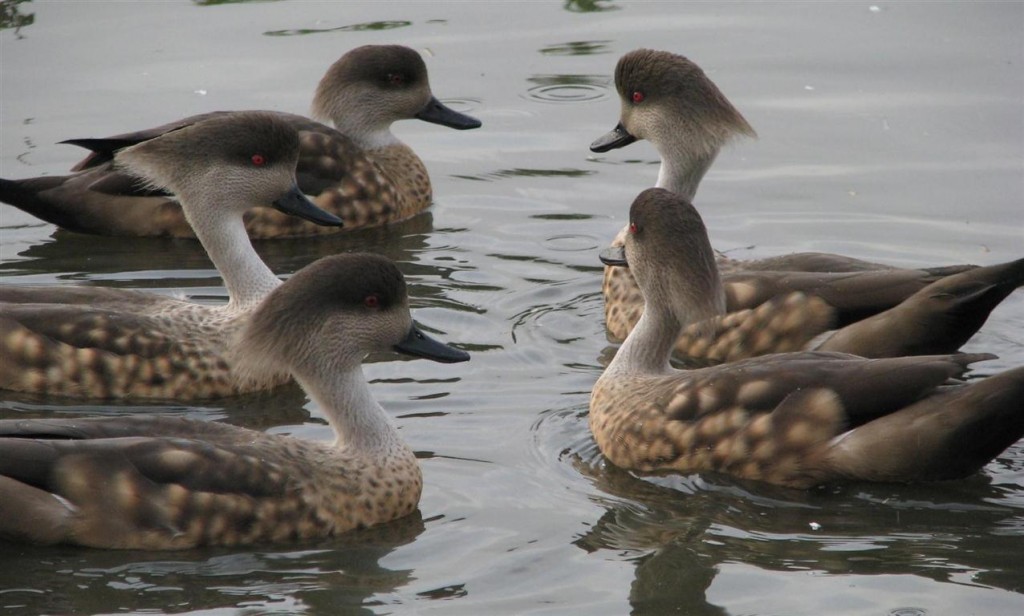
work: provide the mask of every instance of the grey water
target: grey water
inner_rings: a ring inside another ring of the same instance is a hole
[[[760,134],[723,152],[696,197],[717,248],[741,257],[820,249],[898,265],[1005,262],[1024,252],[1024,4],[1017,2],[636,2],[601,0],[510,2],[92,2],[4,0],[0,13],[0,177],[14,178],[63,173],[82,155],[62,139],[115,134],[217,109],[272,109],[304,113],[323,70],[346,50],[367,43],[405,43],[424,54],[435,95],[484,122],[479,131],[459,132],[417,122],[399,123],[395,132],[421,154],[433,178],[436,203],[427,213],[392,227],[310,240],[261,242],[257,250],[284,277],[321,256],[349,250],[378,251],[396,260],[410,281],[415,316],[426,328],[474,353],[469,364],[377,360],[365,367],[375,393],[420,457],[426,480],[419,516],[318,544],[170,552],[119,552],[0,544],[0,612],[15,614],[626,614],[1012,615],[1024,613],[1024,443],[1018,443],[969,480],[931,485],[852,485],[793,492],[706,474],[651,481],[605,463],[586,428],[587,394],[614,348],[604,335],[598,252],[622,225],[632,198],[656,180],[658,156],[647,143],[596,156],[586,146],[617,122],[618,103],[610,77],[619,55],[642,46],[687,54],[704,68]],[[83,284],[151,289],[225,302],[226,291],[198,245],[190,241],[95,238],[63,232],[0,204],[0,275],[5,283]],[[315,438],[329,438],[320,413],[296,388],[198,405],[151,406],[73,402],[0,393],[0,418],[149,412],[178,414]],[[1024,364],[1024,293],[1018,291],[999,308],[967,348],[1001,356],[976,368],[977,377]]]

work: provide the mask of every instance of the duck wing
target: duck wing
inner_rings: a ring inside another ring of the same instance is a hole
[[[0,536],[38,543],[68,542],[103,547],[184,547],[210,541],[222,542],[232,532],[241,539],[246,532],[258,532],[257,501],[283,498],[290,491],[291,481],[279,463],[261,457],[259,442],[268,438],[260,433],[221,424],[176,418],[127,417],[72,420],[7,420],[0,424]]]

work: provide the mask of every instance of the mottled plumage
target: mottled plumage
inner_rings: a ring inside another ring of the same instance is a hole
[[[718,472],[794,487],[806,487],[838,480],[905,481],[952,479],[971,474],[1024,435],[1024,367],[968,385],[947,388],[948,380],[962,376],[970,364],[993,356],[981,354],[867,359],[843,353],[809,352],[776,354],[690,371],[675,370],[668,364],[675,340],[686,324],[711,317],[722,303],[723,290],[714,268],[713,252],[695,208],[664,189],[648,189],[632,205],[625,253],[646,300],[644,314],[593,388],[590,405],[590,425],[601,451],[617,466],[643,471]],[[681,281],[698,281],[699,289]]]
[[[403,279],[394,264],[379,256],[350,254],[324,258],[301,270],[267,298],[241,333],[237,361],[245,374],[284,373],[292,375],[318,404],[337,436],[335,443],[313,442],[212,422],[159,417],[16,420],[0,421],[0,537],[32,543],[81,545],[106,548],[177,549],[206,545],[235,545],[317,539],[395,519],[415,511],[423,485],[416,457],[371,395],[359,364],[368,353],[392,350],[445,362],[464,361],[469,355],[422,335],[412,322]]]
[[[615,81],[621,102],[620,122],[613,131],[593,142],[592,149],[601,153],[646,138],[658,149],[662,161],[657,186],[673,191],[692,202],[701,180],[723,146],[737,137],[757,137],[753,129],[704,72],[688,58],[666,52],[643,49],[624,54],[616,66]],[[835,326],[845,326],[898,305],[912,295],[946,276],[969,270],[974,266],[960,265],[921,269],[900,269],[838,255],[819,253],[802,253],[742,262],[719,256],[718,265],[723,277],[729,312],[754,308],[771,298],[798,292],[823,299],[833,314],[825,319]],[[642,309],[642,297],[629,270],[621,268],[606,268],[603,281],[606,321],[610,334],[616,339],[624,339],[638,319]],[[812,318],[807,327],[808,341],[820,327],[821,318]],[[625,229],[614,240],[612,246],[622,246]],[[684,356],[701,350],[687,350],[681,341],[679,351]],[[861,345],[860,352],[875,354],[869,346]],[[947,346],[940,351],[955,350],[956,346]],[[773,349],[787,351],[788,345]]]
[[[340,220],[318,209],[296,190],[294,172],[300,141],[292,127],[276,114],[242,112],[216,115],[201,122],[174,130],[119,152],[114,165],[154,188],[179,194],[187,218],[223,277],[231,300],[227,305],[206,305],[172,297],[129,290],[82,287],[7,285],[0,287],[0,387],[32,393],[97,398],[153,398],[198,399],[223,396],[272,387],[286,381],[286,377],[244,383],[233,373],[231,360],[226,355],[232,338],[254,309],[280,282],[253,250],[242,223],[243,212],[260,203],[272,203],[283,212],[323,224],[340,225]]]
[[[431,93],[425,64],[419,54],[406,47],[394,45],[369,45],[350,50],[329,68],[317,88],[312,107],[314,118],[332,121],[336,129],[295,114],[272,112],[300,134],[301,146],[297,175],[300,189],[325,210],[343,219],[345,230],[373,226],[406,219],[429,206],[433,197],[428,172],[417,154],[393,135],[389,128],[394,121],[415,118],[460,129],[478,128],[481,122],[443,106]],[[68,230],[105,235],[192,237],[193,233],[174,197],[166,192],[142,187],[110,163],[117,150],[229,112],[211,112],[149,129],[98,139],[75,139],[66,141],[94,151],[72,169],[78,173],[67,176],[0,181],[0,200]],[[252,238],[294,237],[336,232],[342,227],[326,227],[294,219],[264,206],[246,213],[246,227]]]

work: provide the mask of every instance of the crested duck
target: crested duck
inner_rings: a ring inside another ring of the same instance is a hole
[[[330,67],[319,83],[312,104],[312,117],[334,123],[335,129],[299,115],[275,112],[300,133],[301,147],[298,166],[299,188],[321,208],[343,219],[345,230],[373,226],[406,219],[428,207],[433,199],[428,172],[418,155],[391,132],[392,122],[414,118],[458,129],[478,128],[482,123],[441,103],[431,92],[424,60],[412,48],[395,45],[366,45],[347,52]],[[192,237],[194,232],[171,194],[137,182],[112,164],[114,151],[228,112],[211,112],[145,130],[99,139],[74,139],[65,141],[94,151],[74,167],[72,175],[0,181],[0,200],[53,224],[72,231],[104,235]],[[268,208],[256,208],[246,214],[246,228],[252,238],[292,237],[336,232],[342,227],[325,227],[284,216]]]
[[[590,145],[594,152],[606,152],[646,138],[657,148],[662,159],[656,186],[678,193],[687,201],[693,200],[700,182],[724,145],[737,137],[756,137],[755,131],[704,72],[688,58],[667,52],[642,49],[625,54],[615,68],[615,84],[622,104],[619,125]],[[801,253],[756,260],[738,261],[719,256],[718,265],[723,273],[729,312],[754,308],[770,298],[796,291],[820,297],[833,308],[837,326],[847,325],[897,305],[905,299],[943,277],[969,270],[974,266],[960,265],[921,269],[901,269],[834,254]],[[628,269],[606,268],[603,286],[608,330],[615,339],[624,339],[642,312],[642,298]],[[621,247],[626,232],[622,229],[611,245]]]
[[[655,188],[642,192],[632,204],[624,252],[646,301],[643,315],[596,383],[590,401],[589,425],[603,454],[617,466],[640,471],[715,472],[797,488],[845,480],[909,482],[960,478],[972,474],[1024,435],[1024,368],[1016,368],[969,385],[945,387],[950,379],[961,376],[972,363],[994,357],[985,353],[868,359],[842,353],[813,351],[770,355],[696,370],[676,370],[668,364],[674,341],[686,323],[708,319],[720,313],[726,303],[713,252],[700,216],[690,204],[667,190]]]
[[[114,163],[119,172],[139,178],[151,187],[175,193],[181,201],[186,218],[222,276],[230,298],[226,305],[212,306],[146,292],[106,288],[14,285],[0,286],[0,388],[36,393],[98,398],[159,398],[196,399],[235,394],[280,385],[284,376],[264,381],[239,379],[226,353],[231,336],[280,281],[254,251],[241,220],[245,211],[258,204],[273,204],[277,209],[320,224],[341,225],[341,220],[310,203],[296,187],[295,168],[300,149],[299,136],[289,123],[275,113],[241,112],[221,114],[118,151]]]
[[[469,355],[423,334],[411,320],[404,279],[394,263],[383,257],[364,253],[328,256],[304,268],[271,293],[241,330],[235,352],[241,374],[261,382],[289,373],[323,411],[336,437],[333,443],[311,441],[214,422],[151,416],[0,421],[0,538],[38,544],[71,544],[103,548],[178,549],[207,545],[233,545],[318,539],[396,519],[416,511],[422,487],[421,471],[414,454],[371,393],[360,366],[367,353],[391,350],[446,363],[468,361]]]

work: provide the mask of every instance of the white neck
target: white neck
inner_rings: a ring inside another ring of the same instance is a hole
[[[665,374],[672,371],[669,359],[681,329],[680,323],[670,311],[659,311],[651,310],[651,304],[647,303],[638,322],[621,346],[606,370],[605,374],[620,373],[631,373],[648,375]]]
[[[318,404],[336,434],[335,446],[343,449],[364,451],[372,458],[390,457],[398,455],[411,455],[411,450],[401,438],[386,412],[373,397],[359,362],[357,361],[346,366],[318,364],[295,375],[296,379],[311,398]]]
[[[335,113],[331,115],[330,120],[339,131],[354,141],[357,145],[366,150],[372,150],[403,143],[390,131],[392,122],[366,117],[362,117],[357,114],[347,113]]]
[[[655,144],[661,156],[661,163],[656,187],[664,188],[681,196],[688,201],[693,202],[700,183],[705,174],[713,163],[718,153],[717,147],[706,153],[696,152],[686,148],[678,139],[662,144]]]
[[[240,209],[209,203],[196,203],[190,206],[183,200],[185,214],[196,235],[224,280],[229,296],[228,311],[242,311],[255,307],[281,282],[263,261],[255,250],[246,231]]]

